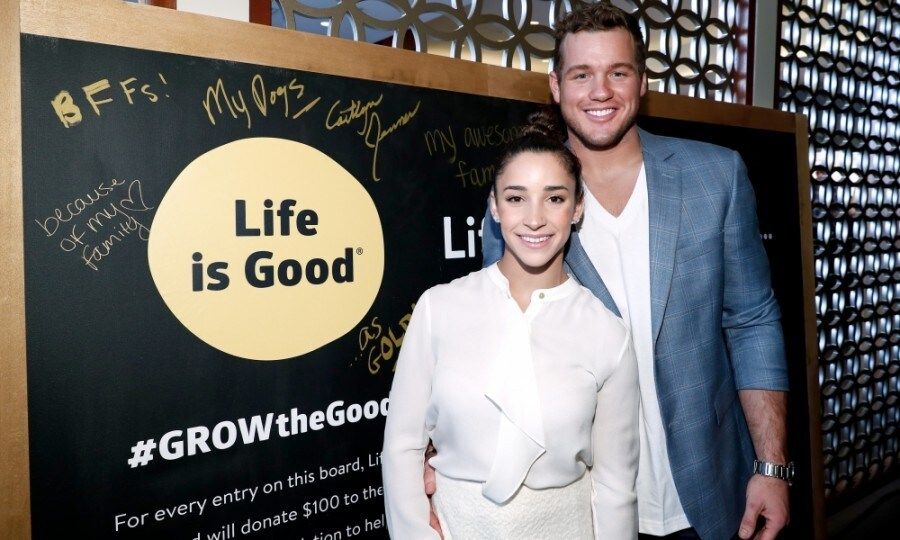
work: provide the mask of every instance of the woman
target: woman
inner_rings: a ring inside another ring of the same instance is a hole
[[[579,163],[540,116],[502,154],[490,199],[491,213],[500,226],[506,249],[499,263],[425,292],[417,303],[404,340],[391,391],[382,461],[387,518],[391,537],[400,540],[440,537],[429,525],[429,504],[422,481],[424,451],[430,438],[438,451],[430,463],[435,467],[437,487],[433,500],[445,538],[606,538],[618,540],[637,537],[635,483],[638,451],[637,410],[639,399],[636,370],[630,336],[623,323],[563,270],[564,250],[573,224],[581,218],[583,203]]]

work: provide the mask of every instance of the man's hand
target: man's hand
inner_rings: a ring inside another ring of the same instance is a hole
[[[425,453],[424,472],[423,477],[425,492],[429,499],[431,504],[431,498],[436,489],[435,470],[430,464],[430,459],[437,453],[430,442]],[[443,539],[443,536],[440,523],[436,514],[432,503],[430,506],[430,525]]]
[[[748,482],[745,514],[740,524],[739,537],[745,540],[752,538],[756,540],[774,540],[783,527],[787,525],[789,520],[789,497],[788,484],[783,480],[754,474]],[[764,525],[756,532],[758,517],[764,518]]]
[[[786,439],[787,395],[783,392],[760,390],[740,390],[739,396],[748,424],[756,455],[759,460],[776,463],[788,463]],[[746,508],[739,530],[739,538],[746,540],[752,538],[756,540],[774,540],[780,531],[789,522],[789,495],[787,482],[780,479],[754,474],[748,482]],[[761,516],[765,521],[762,527],[756,532],[757,521]]]

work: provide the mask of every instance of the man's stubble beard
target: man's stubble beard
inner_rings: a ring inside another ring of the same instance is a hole
[[[608,150],[618,145],[629,131],[636,123],[637,112],[635,112],[622,124],[621,128],[610,136],[592,140],[580,129],[576,122],[572,122],[567,113],[561,106],[560,111],[566,126],[570,138],[573,136],[577,138],[583,147],[592,151],[599,151]]]

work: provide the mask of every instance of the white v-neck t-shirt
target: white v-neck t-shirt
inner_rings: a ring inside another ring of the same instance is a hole
[[[649,244],[649,216],[648,195],[645,169],[642,165],[632,194],[620,215],[612,216],[586,188],[584,218],[579,230],[579,237],[586,252],[610,293],[624,320],[630,326],[637,361],[641,396],[640,419],[640,455],[637,482],[639,529],[641,533],[662,536],[690,527],[677,493],[668,457],[665,436],[656,389],[654,370],[654,351],[652,334]]]

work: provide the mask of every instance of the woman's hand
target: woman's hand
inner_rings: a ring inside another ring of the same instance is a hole
[[[423,477],[425,492],[429,499],[430,507],[430,526],[443,538],[440,522],[434,510],[433,503],[431,503],[431,498],[436,491],[435,469],[430,464],[430,460],[436,453],[434,446],[429,442],[428,446],[425,453],[424,470]]]

